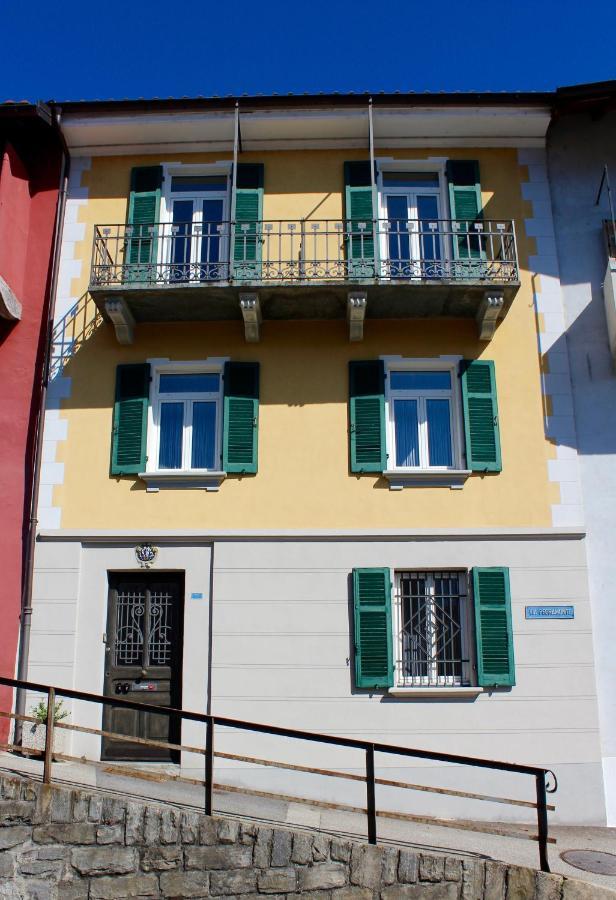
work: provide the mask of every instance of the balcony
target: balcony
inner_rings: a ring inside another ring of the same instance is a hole
[[[94,238],[90,290],[104,317],[115,325],[119,341],[130,343],[136,322],[151,322],[244,319],[247,341],[257,341],[262,319],[348,319],[351,340],[362,340],[364,318],[476,317],[481,340],[491,339],[498,319],[504,316],[520,285],[513,221],[409,220],[372,220],[274,220],[245,223],[219,222],[96,226]]]

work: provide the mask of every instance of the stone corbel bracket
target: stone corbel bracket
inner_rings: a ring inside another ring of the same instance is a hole
[[[8,320],[15,321],[20,320],[22,316],[22,306],[14,293],[5,280],[0,275],[0,317]]]
[[[501,315],[504,307],[504,294],[497,292],[487,292],[482,301],[477,312],[476,318],[480,340],[485,341],[490,341],[493,337],[495,333],[497,322]]]
[[[259,297],[257,293],[243,293],[239,295],[240,307],[244,322],[245,338],[246,342],[251,343],[256,343],[260,341],[260,327],[262,319]]]
[[[347,317],[349,325],[349,340],[352,342],[359,342],[363,340],[364,323],[367,305],[367,292],[349,292],[347,300]]]
[[[125,345],[133,344],[134,338],[135,321],[128,306],[123,298],[109,299],[105,301],[105,310],[114,327],[118,343]]]

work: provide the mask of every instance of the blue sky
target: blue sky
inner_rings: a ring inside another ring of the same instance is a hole
[[[0,99],[80,99],[333,91],[548,90],[555,86],[616,78],[613,43],[616,26],[613,0],[587,0],[582,4],[568,0],[456,0],[378,2],[323,0],[234,0],[180,0],[103,0],[97,3],[71,0],[0,0],[3,45],[0,54]]]

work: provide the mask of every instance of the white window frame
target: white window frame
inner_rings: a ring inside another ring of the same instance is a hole
[[[389,157],[376,159],[377,176],[376,178],[378,217],[382,224],[388,217],[385,198],[387,194],[404,194],[420,192],[434,194],[438,200],[439,219],[447,220],[451,219],[446,171],[447,157],[437,157],[417,160],[407,159],[394,159]],[[439,187],[426,189],[386,188],[383,179],[383,172],[398,172],[411,174],[415,172],[427,173],[434,172],[438,175]],[[383,262],[383,277],[387,277],[387,263],[389,256],[388,232],[382,227],[379,245],[380,258]],[[441,249],[441,256],[444,260],[451,257],[451,240],[445,235],[440,235]],[[417,241],[411,234],[411,242]]]
[[[224,366],[229,358],[209,358],[196,361],[148,360],[151,367],[151,374],[147,434],[147,458],[146,471],[139,476],[148,483],[148,490],[156,491],[163,487],[184,482],[186,486],[216,490],[225,476],[222,465],[223,403],[224,391],[223,382]],[[160,409],[163,402],[184,402],[190,411],[195,402],[216,402],[215,466],[211,469],[197,469],[190,466],[192,451],[192,415],[185,412],[182,448],[182,469],[162,469],[158,466],[160,445]],[[217,374],[220,380],[218,392],[212,394],[180,392],[176,394],[161,394],[159,388],[161,374]]]
[[[208,164],[195,164],[167,163],[163,164],[163,175],[160,210],[160,220],[163,227],[163,238],[159,241],[158,256],[158,265],[170,265],[173,245],[173,201],[178,200],[189,200],[193,202],[193,222],[192,226],[193,236],[198,235],[203,221],[202,204],[203,199],[222,200],[222,224],[227,223],[227,229],[222,231],[220,237],[219,264],[221,268],[228,264],[230,241],[228,225],[230,218],[231,180],[232,162],[222,161]],[[219,191],[205,192],[201,194],[189,191],[171,192],[172,177],[177,176],[215,176],[223,174],[226,178],[226,189]],[[201,251],[201,239],[197,240],[192,239],[191,244],[190,264],[198,271]],[[194,279],[198,284],[200,279]]]
[[[462,463],[462,414],[457,361],[448,361],[440,359],[406,359],[390,359],[386,361],[385,397],[386,411],[387,449],[390,464],[389,469],[405,472],[444,472],[460,470]],[[425,465],[428,459],[428,443],[427,420],[419,415],[420,408],[425,408],[425,399],[448,399],[450,403],[450,425],[452,448],[452,465],[447,467]],[[412,467],[397,466],[396,461],[396,453],[394,403],[396,399],[418,399],[420,465]],[[451,390],[405,391],[393,390],[391,386],[391,373],[395,371],[422,371],[445,372],[450,374]]]
[[[393,621],[394,659],[394,685],[393,692],[427,693],[451,690],[452,693],[469,692],[475,694],[483,692],[475,685],[475,650],[470,572],[463,568],[423,569],[415,567],[411,569],[396,569],[394,573]],[[410,676],[403,673],[402,646],[403,602],[401,585],[402,575],[427,575],[426,597],[434,597],[434,575],[445,574],[457,574],[459,581],[460,613],[462,673],[459,679],[452,675],[438,675],[437,669],[438,661],[435,655],[428,664],[429,673],[425,676],[419,676],[409,685]]]

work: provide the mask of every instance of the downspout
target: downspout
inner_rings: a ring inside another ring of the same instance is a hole
[[[51,126],[56,132],[62,147],[62,159],[59,186],[59,191],[54,228],[54,241],[48,311],[42,372],[42,380],[34,434],[34,461],[27,537],[24,558],[24,577],[21,600],[19,645],[17,667],[17,680],[27,680],[28,675],[32,606],[32,591],[34,568],[34,559],[38,521],[37,517],[43,444],[42,435],[47,392],[49,380],[60,256],[65,206],[70,166],[70,155],[60,124],[61,110],[52,108]],[[17,688],[15,700],[15,712],[19,715],[25,715],[26,690]],[[15,719],[14,744],[21,743],[22,721]]]

